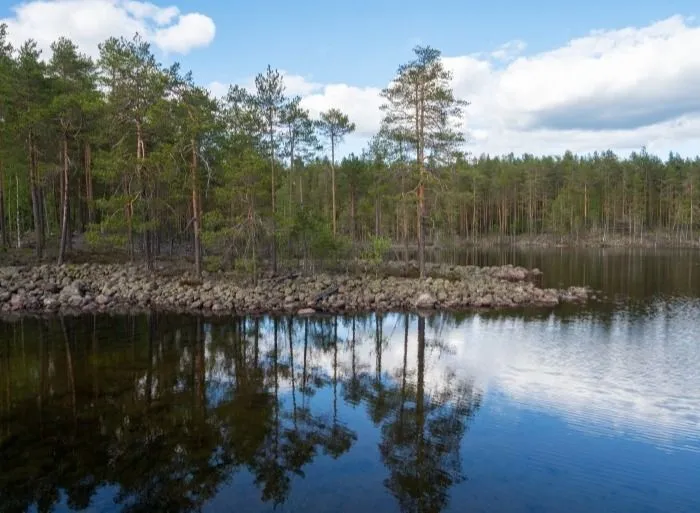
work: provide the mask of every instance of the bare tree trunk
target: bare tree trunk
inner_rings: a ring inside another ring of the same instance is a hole
[[[694,236],[693,234],[694,230],[694,218],[693,183],[693,178],[691,174],[690,185],[690,220],[690,234],[691,240]]]
[[[277,234],[276,211],[276,193],[275,195],[276,188],[275,179],[274,150],[274,135],[272,131],[270,133],[271,157],[271,194],[272,216],[272,262],[273,274],[277,274]]]
[[[334,137],[331,137],[331,151],[332,155],[331,164],[331,174],[332,196],[332,223],[333,235],[335,236],[337,232],[336,205],[336,192],[335,173],[334,150],[335,140],[334,142]]]
[[[127,222],[127,236],[128,252],[130,260],[133,262],[134,256],[133,223],[133,207],[130,195],[131,189],[129,180],[125,173],[124,180],[124,192],[127,199],[125,207],[125,214]]]
[[[141,190],[142,198],[147,201],[145,208],[145,221],[147,225],[151,221],[150,211],[150,206],[148,203],[148,189],[146,181],[142,175],[143,168],[142,166],[145,159],[145,144],[141,124],[137,122],[137,176],[139,179]],[[152,232],[151,228],[147,226],[144,235],[144,242],[147,268],[152,271],[153,265],[152,238]]]
[[[417,95],[416,112],[417,157],[417,163],[419,167],[418,206],[418,242],[419,264],[419,272],[420,278],[424,278],[425,274],[425,196],[424,186],[425,182],[424,143],[425,143],[424,132],[425,127],[423,91],[421,89]]]
[[[418,242],[419,264],[419,268],[420,278],[424,278],[425,274],[425,220],[424,185],[422,182],[418,189]]]
[[[376,196],[375,199],[375,231],[375,235],[377,238],[380,234],[380,213],[379,200]]]
[[[195,269],[197,276],[200,276],[202,271],[201,256],[200,227],[200,216],[199,195],[197,181],[197,157],[195,141],[193,138],[191,141],[192,148],[191,161],[192,197],[193,220],[194,240]]]
[[[88,223],[91,224],[95,222],[94,209],[93,185],[91,168],[92,170],[91,161],[91,146],[89,142],[85,142],[84,155],[85,177],[86,196],[88,219]]]
[[[65,254],[68,236],[69,180],[68,138],[64,132],[63,137],[63,150],[62,154],[63,166],[62,189],[62,205],[61,228],[61,233],[57,265],[63,265]]]
[[[20,198],[19,189],[19,180],[17,175],[15,175],[16,195],[16,217],[15,215],[16,227],[17,249],[21,249],[21,229],[20,208],[20,203],[19,196]]]
[[[32,202],[32,209],[36,241],[35,245],[36,257],[40,260],[43,256],[43,236],[44,232],[43,225],[43,217],[41,209],[41,200],[38,189],[36,172],[37,172],[35,144],[32,131],[30,132],[28,141],[29,161],[29,172],[30,190]]]
[[[0,227],[1,237],[0,244],[3,247],[7,247],[9,244],[9,238],[7,228],[6,216],[5,209],[5,192],[4,194],[5,187],[4,170],[2,161],[0,161]]]
[[[351,194],[351,216],[352,222],[351,220],[352,226],[352,241],[355,241],[357,238],[357,229],[356,208],[355,191],[353,187]]]
[[[290,142],[290,165],[288,175],[288,185],[289,207],[289,213],[290,219],[293,215],[293,189],[294,167],[294,161],[295,145],[293,137]]]

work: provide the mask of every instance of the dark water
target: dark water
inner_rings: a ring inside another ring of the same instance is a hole
[[[444,262],[462,265],[518,265],[530,268],[539,268],[545,272],[543,286],[554,287],[585,284],[621,299],[629,298],[646,300],[651,297],[670,296],[700,297],[700,251],[689,249],[633,249],[611,248],[589,249],[522,249],[512,248],[507,250],[499,249],[488,250],[432,251],[428,253],[428,259],[434,262]]]
[[[555,310],[421,317],[399,314],[345,318],[256,318],[216,320],[162,316],[70,318],[0,324],[0,511],[342,511],[636,512],[700,512],[700,260],[695,253],[548,253],[511,255],[511,262],[541,267],[550,281],[592,283],[612,300],[589,308],[567,307]],[[498,254],[481,255],[482,263],[497,263]]]

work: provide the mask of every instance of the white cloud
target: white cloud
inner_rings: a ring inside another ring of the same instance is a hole
[[[214,97],[223,98],[227,93],[230,85],[219,81],[214,81],[205,86]]]
[[[33,0],[12,7],[13,16],[5,19],[0,19],[0,23],[7,23],[10,42],[18,45],[30,38],[35,39],[47,58],[50,53],[50,44],[61,36],[68,36],[88,55],[94,56],[98,55],[98,44],[111,36],[130,38],[137,32],[161,51],[184,54],[195,48],[207,46],[215,37],[215,26],[212,19],[200,13],[181,13],[177,6],[161,7],[148,2],[117,0]]]
[[[349,86],[345,84],[331,84],[326,86],[321,90],[302,99],[302,106],[308,109],[313,117],[318,117],[320,113],[331,108],[340,108],[356,125],[356,136],[369,137],[377,131],[381,121],[380,107],[382,103],[380,96],[380,89],[371,87],[361,88]]]
[[[311,81],[304,77],[292,74],[284,70],[278,70],[282,76],[284,84],[284,95],[290,98],[296,96],[306,97],[324,89],[324,84]],[[222,97],[226,94],[231,84],[218,81],[213,81],[206,86],[214,96]],[[255,93],[255,77],[248,77],[236,83],[251,93]]]
[[[178,8],[173,6],[162,8],[152,3],[135,1],[129,1],[124,3],[124,8],[133,16],[139,19],[144,19],[151,18],[159,25],[164,25],[170,23],[180,12]]]
[[[298,75],[291,74],[285,71],[282,71],[285,85],[285,94],[292,96],[298,95],[304,97],[316,93],[323,88],[323,84],[310,81],[303,77]]]
[[[503,44],[497,49],[491,52],[490,56],[496,60],[505,61],[511,60],[524,51],[526,47],[526,42],[519,40],[514,40]]]
[[[456,95],[471,102],[465,111],[465,130],[469,139],[468,149],[475,154],[531,153],[535,154],[560,153],[569,150],[580,153],[611,149],[622,154],[640,150],[645,145],[650,152],[665,156],[671,151],[694,155],[700,153],[700,88],[700,28],[687,18],[675,16],[642,27],[630,27],[606,31],[597,30],[550,51],[524,55],[525,42],[511,40],[489,53],[444,57],[445,66],[454,74],[453,85]],[[379,94],[381,87],[361,87],[345,84],[319,84],[306,82],[301,76],[289,75],[285,79],[304,96],[304,106],[315,114],[334,106],[344,110],[359,127],[355,140],[348,138],[347,150],[357,151],[359,141],[376,132],[381,119]]]
[[[177,23],[162,29],[158,29],[153,36],[156,45],[163,50],[184,54],[191,49],[208,45],[213,40],[215,33],[215,25],[211,18],[199,13],[191,13],[179,17]]]

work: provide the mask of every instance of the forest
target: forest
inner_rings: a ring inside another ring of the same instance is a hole
[[[657,233],[676,243],[694,240],[698,221],[700,159],[685,159],[673,153],[665,160],[641,150],[624,159],[607,150],[579,157],[569,152],[559,156],[475,155],[466,151],[465,137],[459,127],[469,114],[469,103],[452,95],[450,73],[442,67],[438,49],[416,46],[412,60],[398,66],[394,81],[383,90],[383,125],[361,153],[337,158],[347,137],[356,130],[352,119],[335,107],[314,119],[298,96],[287,95],[282,73],[269,65],[256,76],[253,89],[233,84],[223,98],[215,97],[177,64],[166,66],[160,63],[143,37],[111,38],[99,45],[99,58],[89,59],[70,39],[62,38],[53,43],[50,55],[43,55],[32,39],[17,47],[10,45],[6,26],[0,26],[0,245],[6,251],[31,250],[37,260],[64,263],[81,247],[152,265],[157,259],[173,255],[188,259],[199,274],[203,268],[243,269],[252,272],[315,260],[375,257],[393,247],[417,252],[422,272],[425,248],[474,243],[489,238],[552,236],[643,239]]]

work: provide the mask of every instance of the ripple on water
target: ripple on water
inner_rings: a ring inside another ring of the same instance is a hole
[[[697,336],[697,321],[700,317],[700,301],[683,299],[663,304],[659,301],[642,311],[622,308],[606,319],[587,314],[562,324],[554,315],[546,320],[525,320],[518,317],[493,319],[475,317],[461,326],[459,336],[468,348],[462,351],[463,368],[478,369],[484,383],[501,390],[522,406],[557,413],[579,429],[613,436],[620,433],[653,443],[666,449],[697,451],[700,445],[700,341]]]

